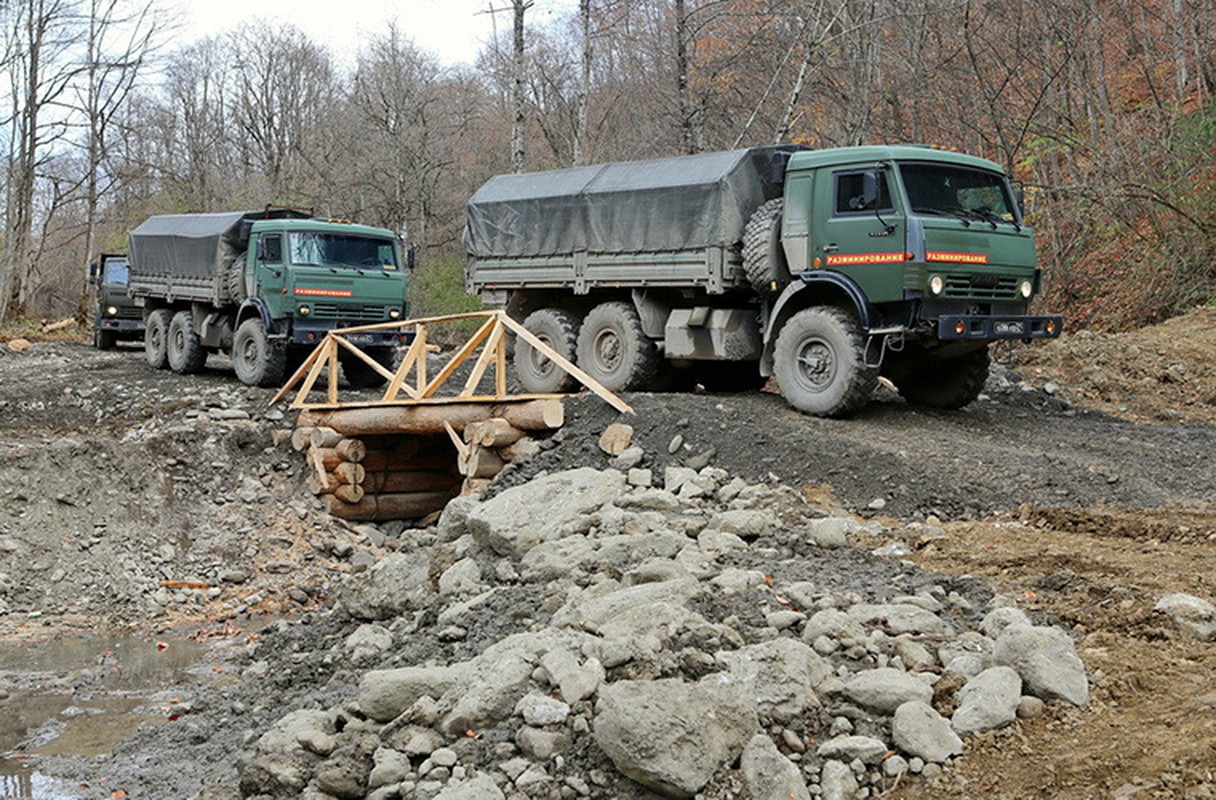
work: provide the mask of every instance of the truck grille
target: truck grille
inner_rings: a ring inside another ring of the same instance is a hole
[[[335,320],[341,320],[351,322],[378,322],[387,320],[387,307],[378,305],[344,305],[324,303],[315,303],[311,305],[312,309],[311,317],[316,319]]]
[[[1012,277],[979,274],[981,275],[955,275],[947,276],[944,297],[951,298],[962,298],[984,300],[1018,300],[1018,280]]]
[[[119,319],[130,319],[137,320],[142,319],[142,309],[135,307],[122,307],[120,306],[115,317]]]

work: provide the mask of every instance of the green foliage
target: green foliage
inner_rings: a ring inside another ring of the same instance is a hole
[[[411,317],[428,317],[482,310],[483,306],[478,298],[465,293],[465,259],[464,255],[449,252],[429,258],[420,258],[420,263],[411,276],[409,295]],[[458,343],[474,334],[484,320],[470,319],[435,326],[430,330],[431,339],[443,344]]]

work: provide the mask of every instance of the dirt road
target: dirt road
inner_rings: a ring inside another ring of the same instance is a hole
[[[817,504],[879,519],[903,536],[917,566],[941,572],[982,576],[1042,619],[1071,628],[1094,685],[1094,703],[1083,709],[1059,710],[990,735],[940,778],[906,782],[892,795],[909,798],[1212,797],[1216,742],[1216,645],[1188,639],[1152,608],[1160,596],[1175,591],[1216,599],[1216,427],[1205,421],[1146,425],[1070,404],[1068,397],[1085,395],[1051,364],[1037,366],[1035,386],[999,368],[982,399],[959,413],[914,409],[885,393],[853,420],[817,420],[794,413],[777,395],[636,394],[627,398],[639,413],[629,421],[657,472],[666,464],[707,462],[748,480],[787,483]],[[394,545],[402,526],[389,524],[372,533],[328,520],[303,489],[302,461],[272,437],[290,428],[292,414],[265,406],[271,393],[242,387],[221,364],[190,378],[150,370],[137,350],[99,353],[82,345],[37,343],[29,352],[0,354],[0,633],[29,641],[97,627],[155,631],[178,619],[240,626],[254,610],[280,613],[325,606],[337,582]],[[536,459],[502,477],[504,487],[546,470],[605,463],[595,441],[616,413],[586,396],[568,402],[568,425]],[[933,516],[947,534],[926,542],[910,524]],[[1154,411],[1160,418],[1198,419],[1192,404],[1184,415]],[[155,759],[155,738],[140,752]]]

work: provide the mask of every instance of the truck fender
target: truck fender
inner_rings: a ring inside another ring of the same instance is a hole
[[[252,318],[260,318],[264,329],[269,334],[275,333],[275,326],[269,310],[264,301],[259,297],[245,299],[238,310],[233,330],[237,328],[246,320]]]
[[[795,313],[809,307],[819,305],[831,305],[852,310],[856,315],[863,330],[869,330],[872,326],[873,312],[864,292],[852,279],[839,273],[827,271],[805,271],[786,286],[774,302],[765,317],[764,328],[764,343],[760,367],[762,375],[773,375],[773,351],[778,333],[787,319]]]

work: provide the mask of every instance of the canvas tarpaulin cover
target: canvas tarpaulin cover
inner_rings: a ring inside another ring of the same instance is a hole
[[[307,214],[286,210],[276,209],[272,211],[244,211],[213,213],[160,215],[151,217],[130,233],[129,252],[132,275],[170,275],[180,277],[210,277],[247,244],[248,226],[243,223],[264,219],[290,217],[307,218]]]
[[[613,163],[537,173],[496,176],[480,188],[469,201],[465,243],[468,253],[477,258],[529,257],[568,254],[581,250],[596,253],[659,252],[733,245],[740,240],[748,219],[758,206],[779,194],[782,186],[773,180],[773,155],[799,148],[786,146],[754,148],[645,161]]]

